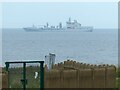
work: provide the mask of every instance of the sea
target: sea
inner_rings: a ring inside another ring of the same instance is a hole
[[[71,31],[52,31],[32,32],[27,32],[23,29],[19,28],[13,28],[8,29],[8,28],[2,30],[2,66],[5,66],[5,62],[12,61],[25,61],[27,60],[34,61],[38,60],[43,61],[45,60],[45,55],[48,55],[49,53],[53,53],[56,55],[55,62],[56,63],[62,62],[66,60],[72,60],[83,63],[92,64],[110,64],[118,65],[118,30],[116,29],[94,29],[93,32],[89,32]]]

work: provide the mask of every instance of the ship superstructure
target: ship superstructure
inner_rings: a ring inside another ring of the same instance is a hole
[[[78,20],[71,21],[71,18],[68,19],[70,20],[66,22],[66,28],[69,29],[77,29],[81,27],[81,24],[76,21]]]
[[[55,26],[49,26],[49,24],[47,21],[46,25],[43,25],[39,27],[37,27],[33,25],[32,27],[27,27],[23,29],[26,31],[41,31],[52,30],[50,31],[55,30],[63,30],[67,31],[70,30],[79,31],[83,31],[92,32],[93,31],[93,27],[91,26],[81,26],[81,24],[76,21],[78,20],[71,21],[71,18],[68,18],[70,19],[66,22],[66,26],[63,27],[61,22],[60,21],[59,25]]]

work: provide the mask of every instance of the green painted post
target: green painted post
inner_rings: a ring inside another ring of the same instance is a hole
[[[8,88],[10,88],[10,84],[9,73],[9,63],[7,62],[5,62],[6,66],[6,70],[8,75],[7,79],[8,77]]]
[[[44,90],[44,66],[43,68],[44,61],[40,63],[40,90]]]
[[[26,90],[26,63],[24,61],[23,66],[23,90]]]
[[[10,83],[9,72],[9,68],[7,72],[8,75],[7,79],[8,77],[8,88],[10,88]]]

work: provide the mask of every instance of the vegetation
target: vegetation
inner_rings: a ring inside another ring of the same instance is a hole
[[[117,86],[120,90],[120,67],[118,68],[117,69],[116,79],[117,83]]]
[[[10,87],[13,88],[21,88],[23,83],[21,81],[23,78],[23,69],[20,67],[16,68],[11,68],[9,69],[10,73],[9,71],[10,85]],[[39,78],[39,73],[38,76],[35,80],[34,75],[35,77],[35,72],[39,72],[39,70],[40,70],[38,66],[34,66],[34,68],[31,66],[30,66],[26,68],[26,73],[27,85],[25,85],[29,88],[39,88],[39,83],[40,79]],[[3,71],[5,74],[5,70],[3,67]]]

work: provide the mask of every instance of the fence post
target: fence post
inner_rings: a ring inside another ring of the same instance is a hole
[[[24,90],[26,90],[26,82],[27,84],[26,77],[26,63],[23,63],[23,86]]]
[[[44,90],[44,66],[43,68],[44,61],[40,63],[40,90]]]
[[[9,74],[9,63],[7,62],[5,62],[6,66],[7,75],[9,76],[7,76],[8,80],[8,89],[10,87],[10,83]]]

